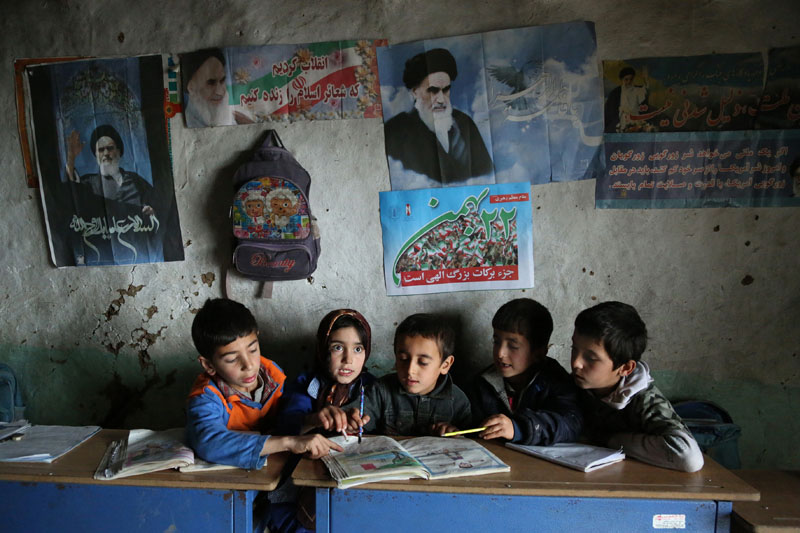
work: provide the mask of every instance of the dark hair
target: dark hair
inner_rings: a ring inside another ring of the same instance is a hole
[[[625,67],[620,70],[619,75],[619,79],[622,79],[628,75],[635,76],[636,72],[632,67]]]
[[[360,340],[364,347],[365,353],[365,363],[369,358],[371,350],[371,329],[366,319],[357,311],[350,309],[339,309],[330,312],[323,318],[319,325],[317,333],[317,361],[318,369],[327,371],[330,360],[330,353],[328,349],[328,340],[333,331],[348,327],[352,327],[356,329]]]
[[[419,313],[408,316],[405,320],[404,319],[396,329],[394,339],[394,347],[396,352],[399,339],[407,337],[420,336],[424,338],[434,340],[439,348],[441,360],[453,354],[455,347],[455,332],[451,325],[442,317],[437,315],[424,313]]]
[[[528,298],[518,298],[510,301],[500,307],[492,319],[492,328],[521,335],[527,339],[532,350],[547,347],[553,330],[553,319],[547,308],[535,300]]]
[[[444,72],[448,74],[451,80],[455,80],[458,74],[456,62],[453,56],[448,50],[441,48],[436,48],[416,55],[406,61],[403,76],[404,85],[409,89],[415,88],[431,73],[440,72]]]
[[[609,301],[598,304],[579,313],[575,321],[575,333],[584,336],[600,341],[611,359],[615,369],[631,360],[638,362],[647,345],[647,333],[646,326],[633,306],[618,301]]]
[[[227,345],[237,339],[258,331],[256,320],[251,312],[242,304],[226,298],[208,299],[193,320],[191,333],[196,348],[200,355],[210,360],[217,348]]]
[[[120,158],[124,153],[124,145],[121,137],[115,128],[109,125],[105,124],[97,127],[93,132],[90,139],[90,145],[92,152],[96,154],[96,145],[99,139],[103,137],[108,137],[112,139],[120,153]]]
[[[194,52],[180,55],[181,68],[183,87],[183,91],[186,92],[188,84],[196,72],[208,59],[213,57],[219,60],[224,67],[226,63],[225,57],[221,49],[217,48],[209,48]]]

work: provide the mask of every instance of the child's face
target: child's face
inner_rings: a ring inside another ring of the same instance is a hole
[[[572,337],[571,364],[573,380],[579,388],[595,390],[600,393],[611,392],[616,386],[622,376],[630,373],[635,365],[626,364],[614,369],[613,361],[605,349],[601,340],[581,335],[575,332]]]
[[[424,395],[433,391],[440,375],[447,374],[454,360],[452,354],[445,357],[440,353],[438,344],[434,339],[430,339],[420,336],[409,336],[398,339],[395,349],[396,369],[400,383],[407,392],[414,394]]]
[[[260,200],[249,200],[245,202],[246,212],[250,218],[254,218],[263,216],[264,206],[264,202]]]
[[[199,357],[200,363],[209,375],[217,375],[229,385],[240,392],[249,393],[256,389],[258,385],[258,374],[260,367],[260,348],[256,332],[252,332],[216,349],[210,360],[202,356]]]
[[[330,356],[329,371],[334,380],[340,384],[349,384],[358,377],[362,370],[365,361],[366,351],[355,327],[344,327],[333,331],[328,340],[328,348]]]
[[[522,374],[538,361],[538,356],[531,349],[530,344],[526,337],[520,334],[494,328],[493,341],[493,356],[495,366],[504,378],[511,378]]]

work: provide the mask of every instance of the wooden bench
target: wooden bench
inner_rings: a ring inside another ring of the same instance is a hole
[[[800,471],[762,470],[734,470],[736,475],[760,491],[761,497],[759,502],[739,501],[733,503],[732,533],[750,532],[765,533],[786,533],[790,531],[800,531]]]

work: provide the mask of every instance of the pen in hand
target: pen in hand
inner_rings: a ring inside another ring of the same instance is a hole
[[[364,413],[364,386],[362,385],[360,389],[360,400],[359,417],[363,419]],[[363,427],[363,423],[359,423],[358,440],[359,445],[362,441]]]

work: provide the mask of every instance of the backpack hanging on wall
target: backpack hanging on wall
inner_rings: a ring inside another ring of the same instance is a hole
[[[13,371],[8,365],[0,362],[0,422],[10,422],[22,419],[24,418],[24,405],[19,384]]]
[[[268,130],[263,145],[254,152],[252,160],[240,166],[233,177],[234,196],[231,209],[231,214],[235,243],[233,255],[233,263],[237,271],[248,278],[265,282],[263,295],[268,298],[271,294],[271,281],[304,279],[314,272],[320,252],[319,232],[309,204],[310,176],[285,147],[274,130]]]

